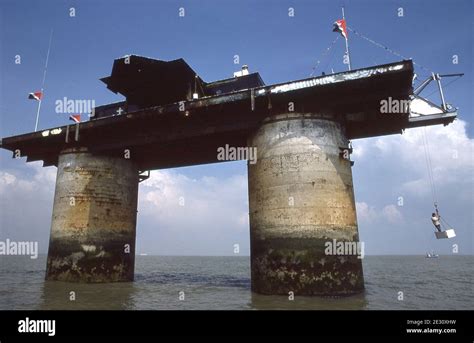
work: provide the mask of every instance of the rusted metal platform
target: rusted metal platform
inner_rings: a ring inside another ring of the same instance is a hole
[[[237,146],[246,146],[249,135],[259,127],[263,119],[276,114],[289,112],[290,102],[295,113],[318,113],[321,117],[338,121],[345,127],[347,139],[352,139],[400,133],[406,128],[439,124],[449,124],[457,115],[448,113],[412,118],[409,113],[389,114],[380,113],[380,101],[389,97],[395,100],[408,100],[412,93],[413,65],[411,61],[399,62],[283,83],[257,87],[209,96],[202,94],[199,99],[185,99],[164,105],[141,109],[122,114],[5,138],[1,139],[1,148],[20,153],[28,162],[42,160],[45,166],[57,165],[59,152],[67,148],[84,147],[93,152],[121,156],[125,149],[129,149],[140,170],[149,170],[217,162],[216,149],[227,144]]]

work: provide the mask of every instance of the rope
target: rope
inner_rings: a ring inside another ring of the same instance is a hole
[[[443,85],[443,89],[445,89],[450,85],[456,81],[460,79],[461,76],[458,76],[458,77]],[[436,90],[432,92],[426,96],[424,97],[428,97],[440,91]]]
[[[321,62],[322,59],[327,55],[339,38],[339,35],[336,36],[336,37],[328,48],[325,49],[318,60],[316,64],[312,69],[310,76],[311,77],[313,76],[316,70]]]
[[[335,54],[335,50],[331,50],[327,55],[326,61],[324,65],[323,66],[323,70],[331,70],[331,74],[333,74],[334,73],[332,69],[334,61]]]
[[[442,219],[444,218],[440,216],[440,221],[442,221],[445,225],[446,226],[449,228],[452,228],[453,226],[449,224],[446,220]]]
[[[425,153],[425,160],[427,165],[428,173],[429,180],[432,194],[433,202],[435,204],[437,204],[437,195],[433,172],[432,167],[431,156],[430,158],[429,142],[426,134],[426,130],[424,126],[422,129],[422,137],[423,145]]]
[[[47,53],[44,70],[42,82],[41,91],[41,97],[38,102],[37,112],[36,116],[35,127],[35,133],[37,130],[39,121],[39,117],[40,113],[42,100],[44,97],[44,90],[46,78],[46,75],[48,67],[49,58],[53,34],[53,29],[51,29],[50,37],[49,42]]]
[[[434,203],[437,204],[437,197],[436,184],[434,180],[434,177],[432,167],[431,156],[430,158],[429,142],[426,133],[425,127],[423,127],[423,131],[422,135],[423,143],[425,151],[425,160],[426,160],[429,177],[433,200]],[[444,88],[446,88],[451,84],[459,79],[460,78],[456,78],[444,85]],[[449,226],[447,227],[452,227],[447,221],[440,217],[440,220],[444,221],[445,225]],[[435,91],[426,96],[427,98],[438,91]],[[419,113],[417,113],[421,115],[423,114]],[[415,113],[417,112],[412,112]]]
[[[406,57],[398,52],[382,44],[377,42],[372,39],[367,37],[355,30],[349,27],[347,27],[348,30],[352,32],[356,35],[365,40],[377,46],[378,47],[383,49],[404,60],[406,60],[411,59]],[[413,64],[428,72],[430,76],[433,73],[429,69],[419,64],[412,60]]]
[[[424,148],[425,154],[425,160],[427,165],[429,181],[430,183],[433,202],[437,210],[437,193],[432,164],[428,138],[426,134],[426,130],[423,126],[422,136],[422,140]],[[349,27],[346,28],[353,33],[361,38],[394,55],[405,60],[410,59],[396,51],[382,44],[377,42],[372,39],[367,37],[355,30]],[[432,76],[433,72],[427,68],[419,64],[412,60],[413,65],[417,66],[427,72]],[[440,216],[440,220],[447,226],[453,228],[450,224]],[[444,88],[446,88],[451,84],[460,78],[457,78],[444,85]],[[435,91],[425,97],[429,97],[437,91]]]
[[[458,78],[452,80],[444,85],[443,86],[444,90],[445,89],[450,85],[456,81],[460,79],[460,75]],[[436,90],[425,96],[423,97],[426,98],[427,98],[436,93],[440,91]],[[413,111],[410,110],[410,113],[419,115],[422,116],[427,114],[425,114]]]
[[[42,82],[42,89],[41,87],[42,91],[44,88],[46,77],[46,76],[48,65],[50,53],[52,40],[53,34],[53,28],[50,33],[50,37],[48,47],[46,59],[45,65]]]

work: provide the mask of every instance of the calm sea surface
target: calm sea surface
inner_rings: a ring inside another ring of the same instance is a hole
[[[128,283],[98,284],[84,284],[44,281],[45,255],[33,260],[26,256],[0,256],[0,309],[122,309],[133,310],[190,309],[194,310],[213,309],[380,309],[474,309],[473,285],[474,265],[474,256],[441,256],[437,259],[428,259],[423,256],[367,256],[363,259],[366,290],[364,294],[342,298],[296,297],[292,302],[285,296],[265,296],[254,294],[250,291],[250,257],[187,257],[137,256],[136,261],[135,281]],[[70,291],[75,291],[76,301],[70,301]],[[179,300],[179,292],[184,292],[184,300]],[[399,292],[403,292],[403,300],[398,300]]]

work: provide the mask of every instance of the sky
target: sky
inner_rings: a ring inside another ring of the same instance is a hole
[[[347,67],[341,62],[345,44],[341,38],[324,54],[338,34],[332,32],[332,23],[341,17],[341,1],[109,1],[22,1],[0,0],[0,138],[33,131],[37,102],[27,99],[27,94],[40,89],[51,29],[53,36],[39,125],[41,129],[67,124],[67,116],[55,113],[55,101],[64,97],[72,99],[93,99],[97,105],[123,100],[121,96],[108,91],[99,78],[110,75],[114,59],[130,53],[165,60],[183,58],[206,82],[230,77],[246,63],[251,71],[258,71],[267,84],[307,78],[320,60],[315,74],[344,71]],[[455,243],[460,254],[473,254],[474,177],[472,80],[473,68],[473,4],[471,0],[346,1],[345,6],[348,26],[408,58],[413,58],[420,81],[431,71],[442,73],[465,73],[464,77],[449,84],[450,79],[444,80],[446,101],[459,107],[459,118],[451,125],[407,130],[405,134],[354,140],[353,174],[360,238],[365,244],[366,254],[422,254],[433,250],[441,254],[451,254]],[[242,161],[153,171],[149,180],[140,184],[137,232],[137,252],[164,255],[233,255],[235,244],[239,244],[241,255],[249,255],[248,196],[246,162]],[[0,150],[0,239],[38,241],[41,252],[47,252],[56,172],[56,167],[43,168],[41,162],[31,163],[13,159],[9,151]],[[423,129],[428,137],[441,215],[456,229],[457,237],[450,240],[435,240],[430,218],[433,202],[422,140]],[[397,61],[401,58],[349,32],[349,40],[353,69]],[[439,104],[435,89],[431,87],[423,93]],[[234,63],[235,54],[239,56],[239,64]],[[179,16],[180,8],[184,8],[184,17]],[[185,206],[181,206],[179,199],[184,199]]]

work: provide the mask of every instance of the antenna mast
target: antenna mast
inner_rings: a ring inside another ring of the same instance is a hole
[[[48,48],[45,64],[41,89],[41,98],[39,99],[36,117],[35,130],[34,130],[36,133],[38,126],[39,119],[41,104],[42,100],[44,96],[44,88],[46,77],[47,70],[49,59],[50,52],[52,39],[53,34],[53,30],[52,28],[50,35],[49,43]]]
[[[345,39],[346,50],[346,54],[348,61],[348,70],[350,71],[352,69],[351,64],[351,60],[349,50],[348,40],[348,36],[346,36]],[[342,17],[345,23],[345,13],[344,6],[342,6]],[[346,22],[346,26],[347,28],[347,24]]]

